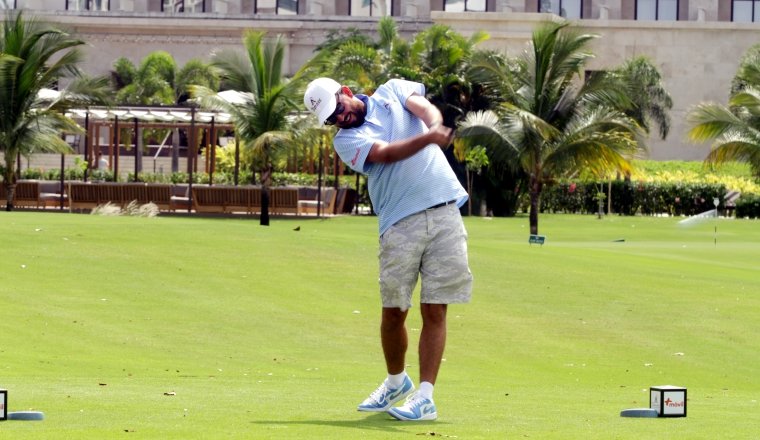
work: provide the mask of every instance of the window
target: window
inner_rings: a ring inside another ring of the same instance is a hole
[[[486,12],[486,0],[445,0],[444,5],[444,11],[449,12]]]
[[[162,12],[172,12],[176,13],[189,12],[206,12],[204,0],[162,0]]]
[[[569,19],[578,19],[582,18],[582,14],[583,0],[540,0],[539,5],[539,12],[548,12]]]
[[[106,11],[110,10],[110,0],[66,0],[66,10],[72,10],[74,11],[79,10]]]
[[[298,15],[298,0],[255,0],[255,5],[254,12],[258,14]]]
[[[393,0],[350,0],[349,7],[349,15],[354,16],[392,16],[392,6]]]
[[[760,0],[733,0],[732,5],[732,21],[737,22],[760,22]]]
[[[643,20],[674,21],[678,20],[678,0],[637,0],[636,5],[636,20]]]

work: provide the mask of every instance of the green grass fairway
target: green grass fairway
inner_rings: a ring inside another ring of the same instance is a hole
[[[435,395],[440,420],[421,424],[396,422],[384,414],[358,413],[356,407],[385,375],[380,346],[376,218],[344,217],[326,220],[273,219],[271,227],[261,227],[255,219],[163,217],[149,219],[32,212],[0,212],[0,388],[9,389],[9,411],[36,410],[45,412],[45,421],[0,421],[0,439],[417,439],[426,436],[467,439],[757,439],[760,425],[760,348],[760,222],[712,219],[690,228],[678,227],[678,219],[541,215],[540,232],[548,237],[545,246],[529,245],[527,218],[495,219],[467,218],[471,268],[476,279],[472,304],[450,307],[448,344]],[[649,406],[648,387],[669,384],[688,387],[688,417],[675,419],[631,419],[618,416],[623,409]],[[408,369],[416,383],[420,320],[417,306],[410,315]]]

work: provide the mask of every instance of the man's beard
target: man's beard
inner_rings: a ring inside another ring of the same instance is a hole
[[[356,128],[362,125],[365,121],[365,116],[364,112],[360,111],[356,111],[352,112],[354,119],[353,123],[342,128]]]

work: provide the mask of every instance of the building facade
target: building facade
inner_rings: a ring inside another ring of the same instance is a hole
[[[481,46],[517,55],[524,49],[534,27],[542,21],[560,16],[574,21],[585,30],[601,35],[592,46],[596,56],[589,66],[590,71],[611,68],[636,55],[647,55],[663,74],[666,87],[673,97],[672,128],[668,140],[650,139],[649,158],[661,160],[672,159],[703,160],[709,150],[709,145],[693,145],[686,138],[687,125],[685,118],[689,109],[701,101],[726,102],[731,82],[741,57],[748,48],[760,41],[760,0],[8,0],[8,9],[24,9],[26,14],[54,22],[87,41],[85,70],[92,75],[108,74],[117,58],[124,56],[136,63],[155,50],[167,50],[181,65],[193,58],[208,59],[213,52],[222,49],[241,50],[241,36],[246,29],[254,29],[285,36],[289,45],[285,71],[295,72],[333,30],[355,28],[375,36],[379,16],[390,15],[396,19],[402,37],[407,38],[435,23],[446,24],[466,36],[478,30],[487,31],[491,38]]]

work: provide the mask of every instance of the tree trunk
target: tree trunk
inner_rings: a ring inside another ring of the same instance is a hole
[[[175,128],[172,133],[171,163],[171,172],[176,174],[179,170],[179,129]]]
[[[537,178],[532,176],[530,179],[530,210],[529,214],[530,234],[534,235],[538,234],[538,215],[541,189],[541,185]]]
[[[16,186],[15,182],[11,183],[7,180],[2,183],[5,185],[6,193],[6,208],[5,210],[9,212],[13,211],[14,207],[15,191]]]
[[[16,180],[15,165],[14,161],[16,157],[16,154],[11,154],[6,151],[5,154],[5,173],[3,177],[3,185],[5,186],[6,194],[6,211],[12,211],[14,207]]]
[[[261,209],[260,222],[260,226],[269,226],[269,188],[262,185],[261,202]]]
[[[262,192],[260,224],[262,226],[269,226],[269,190],[271,179],[271,165],[268,164],[262,172],[261,180],[262,182]]]

